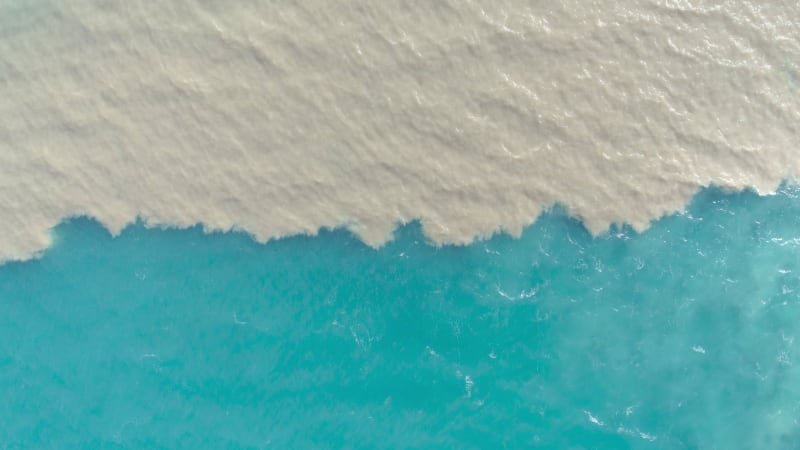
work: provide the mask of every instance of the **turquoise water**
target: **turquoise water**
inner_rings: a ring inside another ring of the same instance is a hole
[[[795,340],[800,337],[800,191],[786,186],[775,196],[702,190],[684,214],[665,217],[640,235],[624,227],[593,239],[580,224],[556,210],[544,215],[517,240],[503,235],[465,247],[434,248],[426,243],[416,223],[401,227],[394,242],[376,252],[343,231],[326,231],[315,237],[293,237],[262,245],[239,233],[204,235],[201,230],[152,230],[135,224],[113,240],[100,225],[84,218],[70,221],[55,229],[56,243],[38,260],[0,266],[0,440],[6,448],[430,448],[777,449],[800,448],[800,381]]]

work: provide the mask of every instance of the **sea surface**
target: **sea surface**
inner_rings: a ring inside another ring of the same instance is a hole
[[[559,207],[549,210],[517,238],[502,234],[464,246],[434,246],[422,233],[418,222],[406,223],[380,250],[368,246],[348,231],[335,230],[259,243],[243,232],[205,234],[200,227],[179,230],[130,225],[115,239],[97,221],[80,217],[63,222],[54,232],[54,244],[38,259],[0,265],[0,447],[4,448],[457,448],[648,449],[795,449],[800,447],[800,373],[797,368],[800,337],[800,188],[785,184],[771,197],[710,187],[699,192],[684,212],[663,217],[641,234],[622,226],[594,237]]]
[[[312,448],[800,449],[800,381],[796,346],[800,325],[800,2],[785,0],[409,0],[378,2],[371,0],[0,0],[0,449],[141,448]]]
[[[783,179],[800,177],[800,2],[785,0],[734,1],[704,0],[407,0],[377,3],[372,0],[183,0],[149,1],[63,0],[0,0],[0,261],[29,259],[52,244],[50,230],[68,216],[88,215],[116,234],[138,218],[147,224],[185,227],[200,223],[209,231],[245,230],[259,241],[327,228],[347,228],[373,248],[390,241],[395,225],[418,219],[424,235],[437,244],[464,244],[502,229],[517,237],[546,208],[560,202],[595,235],[623,222],[640,232],[653,220],[683,208],[699,188],[710,184],[771,194]]]

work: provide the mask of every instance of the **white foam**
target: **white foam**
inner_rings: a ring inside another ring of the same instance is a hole
[[[561,201],[595,233],[623,221],[643,230],[651,219],[681,208],[698,187],[712,182],[733,188],[751,186],[766,194],[783,178],[798,176],[800,47],[799,6],[794,2],[618,1],[527,2],[522,0],[377,3],[364,0],[283,2],[207,1],[111,2],[76,0],[67,2],[0,3],[0,260],[28,258],[49,245],[51,228],[66,217],[85,214],[97,218],[116,234],[139,215],[152,225],[188,226],[200,222],[212,230],[246,229],[259,240],[344,225],[375,247],[388,240],[396,223],[420,218],[426,235],[438,243],[463,243],[501,229],[516,235],[548,205]]]

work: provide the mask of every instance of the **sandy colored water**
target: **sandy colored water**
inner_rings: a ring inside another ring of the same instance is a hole
[[[713,183],[732,188],[753,187],[763,194],[800,172],[796,126],[800,121],[800,28],[797,2],[623,1],[491,1],[391,2],[343,1],[265,2],[229,1],[111,2],[78,0],[61,3],[2,1],[0,6],[0,260],[28,258],[50,245],[51,229],[67,216],[94,216],[115,234],[139,216],[150,225],[186,226],[201,222],[209,230],[245,229],[261,241],[277,236],[315,232],[321,227],[347,226],[371,246],[385,244],[397,224],[420,218],[425,235],[437,243],[463,243],[502,229],[516,235],[552,203],[562,203],[595,234],[617,221],[642,229],[654,218],[683,207],[700,186]]]

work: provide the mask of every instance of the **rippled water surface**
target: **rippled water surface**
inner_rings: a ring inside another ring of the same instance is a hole
[[[608,230],[609,223],[624,222],[641,231],[653,219],[682,208],[700,187],[711,183],[769,193],[785,178],[800,177],[800,82],[800,2],[787,0],[732,1],[704,0],[411,0],[377,3],[371,0],[250,1],[236,0],[104,1],[0,0],[0,237],[0,261],[23,260],[49,246],[49,230],[65,218],[86,213],[116,233],[140,216],[149,223],[179,226],[201,223],[213,230],[245,229],[261,240],[344,225],[373,247],[390,240],[395,223],[420,219],[423,234],[436,243],[465,243],[501,227],[517,235],[551,204],[562,203],[595,234]]]
[[[344,230],[259,244],[239,233],[204,235],[200,229],[156,230],[134,224],[113,240],[98,223],[78,218],[57,227],[55,244],[38,260],[0,266],[0,440],[9,448],[169,448],[522,448],[681,449],[798,448],[800,392],[796,340],[800,337],[800,191],[786,187],[773,197],[702,190],[684,214],[665,217],[641,235],[624,228],[592,239],[583,226],[557,210],[546,214],[517,239],[502,235],[464,247],[428,245],[415,222],[398,229],[395,240],[375,251]]]

